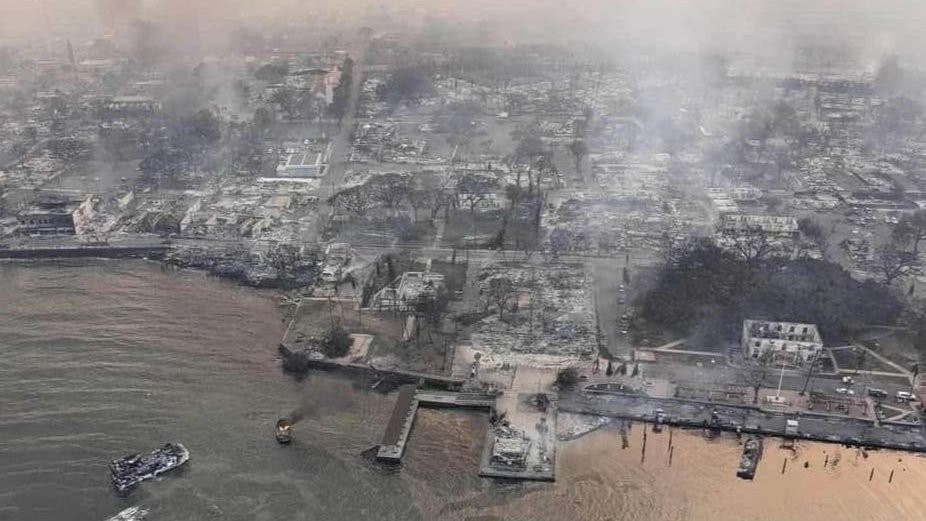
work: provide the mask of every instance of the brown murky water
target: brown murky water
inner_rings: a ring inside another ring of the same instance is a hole
[[[428,475],[425,471],[436,441],[452,432],[471,430],[474,438],[481,429],[481,422],[464,423],[451,412],[429,410],[417,426],[404,473],[416,483],[412,490],[427,519],[493,520],[500,519],[561,520],[565,519],[659,521],[690,520],[733,521],[916,520],[926,519],[926,459],[911,454],[883,451],[862,452],[836,445],[803,442],[793,450],[780,447],[780,440],[766,439],[764,455],[754,482],[743,481],[734,476],[742,448],[734,437],[707,440],[697,432],[675,430],[672,434],[672,463],[669,467],[669,431],[658,434],[647,432],[646,459],[641,463],[643,425],[633,426],[630,449],[622,450],[616,427],[606,427],[575,441],[560,444],[557,481],[552,484],[494,485],[487,487],[478,483],[449,490],[438,475]],[[480,447],[458,446],[464,456],[447,466],[449,474],[474,475]],[[892,482],[888,482],[891,471],[895,471]]]

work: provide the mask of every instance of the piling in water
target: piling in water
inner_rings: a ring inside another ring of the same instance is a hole
[[[643,440],[641,454],[641,465],[645,460],[645,455],[647,436],[645,428],[643,431]]]

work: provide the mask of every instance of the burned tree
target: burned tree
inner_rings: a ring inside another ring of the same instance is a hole
[[[747,361],[746,365],[742,368],[739,377],[743,381],[753,390],[753,404],[758,404],[758,393],[770,373],[772,357],[770,351],[766,351],[758,359],[751,363]]]
[[[476,207],[490,195],[497,186],[498,182],[494,175],[468,173],[461,176],[458,180],[456,186],[456,192],[459,200],[469,208],[471,216],[474,216]]]
[[[810,217],[805,217],[798,220],[798,227],[800,231],[804,236],[812,241],[825,251],[827,243],[827,235],[820,223],[816,220]]]
[[[371,195],[373,199],[379,202],[393,213],[400,207],[402,202],[407,199],[411,182],[409,177],[405,175],[394,173],[390,173],[373,177],[365,185],[367,193]]]
[[[446,288],[442,287],[438,287],[432,291],[422,292],[415,300],[411,308],[416,319],[416,327],[415,336],[417,341],[420,336],[421,324],[425,323],[428,342],[435,343],[431,332],[439,330],[441,323],[450,312],[450,295]]]
[[[912,247],[912,254],[917,255],[920,242],[926,237],[926,211],[921,210],[916,212],[911,215],[904,216],[892,230],[892,240],[895,244]]]
[[[569,149],[574,158],[576,171],[577,174],[581,174],[582,168],[581,168],[583,160],[588,154],[588,147],[586,143],[583,139],[576,139],[569,145]]]
[[[733,248],[749,265],[756,265],[760,263],[777,250],[777,246],[762,228],[754,227],[734,239]]]
[[[486,303],[495,305],[498,309],[500,319],[504,316],[504,312],[509,309],[511,300],[518,290],[510,279],[502,277],[497,277],[490,280],[485,292]]]
[[[578,384],[580,380],[580,376],[578,370],[574,367],[567,367],[558,371],[555,382],[560,388],[571,388]]]
[[[335,208],[342,210],[360,217],[364,215],[370,210],[376,207],[378,203],[369,191],[366,186],[361,185],[345,189],[335,194],[329,198],[328,203]]]
[[[48,149],[56,159],[66,162],[70,162],[82,157],[89,156],[91,151],[91,144],[84,140],[75,138],[58,138],[50,141],[48,145]]]
[[[327,332],[320,345],[321,350],[326,357],[333,358],[337,358],[345,356],[349,353],[352,344],[352,340],[347,332],[341,326],[332,326]]]
[[[430,74],[426,69],[418,67],[407,67],[396,70],[386,81],[377,88],[376,93],[381,100],[391,105],[397,105],[403,102],[416,104],[423,98],[429,96],[435,91]]]
[[[415,186],[409,189],[406,195],[406,199],[413,212],[413,220],[417,223],[419,210],[429,208],[433,209],[437,207],[438,199],[438,195],[434,189]]]
[[[877,271],[885,285],[889,286],[895,281],[906,276],[919,273],[921,266],[916,254],[914,252],[910,252],[899,249],[895,244],[888,244],[879,249],[874,259],[873,268]]]
[[[259,80],[274,84],[276,83],[280,83],[285,79],[289,72],[288,65],[285,61],[281,63],[271,63],[265,64],[258,68],[254,73],[254,77]]]

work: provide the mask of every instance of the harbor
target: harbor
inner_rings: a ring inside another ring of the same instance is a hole
[[[383,369],[359,362],[342,363],[330,360],[310,360],[311,369],[351,374],[377,386],[386,381],[399,386],[392,414],[384,427],[381,442],[376,451],[377,461],[395,464],[402,463],[420,407],[485,410],[487,416],[480,455],[478,475],[482,477],[522,480],[554,481],[556,476],[557,418],[560,412],[602,418],[612,418],[652,424],[655,433],[664,427],[701,430],[710,437],[722,432],[760,437],[777,437],[787,440],[805,440],[860,447],[926,452],[926,441],[919,426],[883,422],[878,428],[873,421],[818,412],[792,414],[751,405],[734,405],[678,398],[660,398],[614,389],[602,391],[598,385],[591,384],[547,392],[540,390],[555,388],[556,369],[522,366],[508,370],[494,366],[485,359],[477,362],[466,349],[460,349],[451,375],[441,375],[397,369]],[[281,345],[281,353],[290,349]]]
[[[394,464],[400,464],[411,435],[419,407],[462,408],[485,410],[487,414],[485,439],[481,455],[479,475],[483,477],[547,481],[554,480],[556,416],[555,407],[546,395],[539,399],[525,395],[517,395],[515,404],[508,404],[504,396],[472,392],[449,392],[418,390],[412,385],[404,385],[398,390],[395,406],[385,428],[381,442],[376,453],[376,461]],[[503,406],[515,405],[513,412],[497,413],[500,401],[506,402]],[[531,436],[528,432],[536,432],[536,436]]]

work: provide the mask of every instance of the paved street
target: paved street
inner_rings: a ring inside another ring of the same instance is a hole
[[[773,435],[784,435],[786,419],[799,419],[799,437],[824,441],[921,451],[926,451],[926,439],[923,428],[894,425],[876,427],[872,422],[863,420],[812,415],[786,415],[779,413],[767,412],[748,406],[724,406],[672,399],[664,399],[615,394],[607,395],[593,395],[581,392],[560,393],[559,411],[607,416],[638,420],[652,421],[658,408],[664,411],[667,423],[688,426],[707,426],[711,422],[712,412],[717,410],[720,428],[733,431],[739,428],[746,432],[756,432]]]

